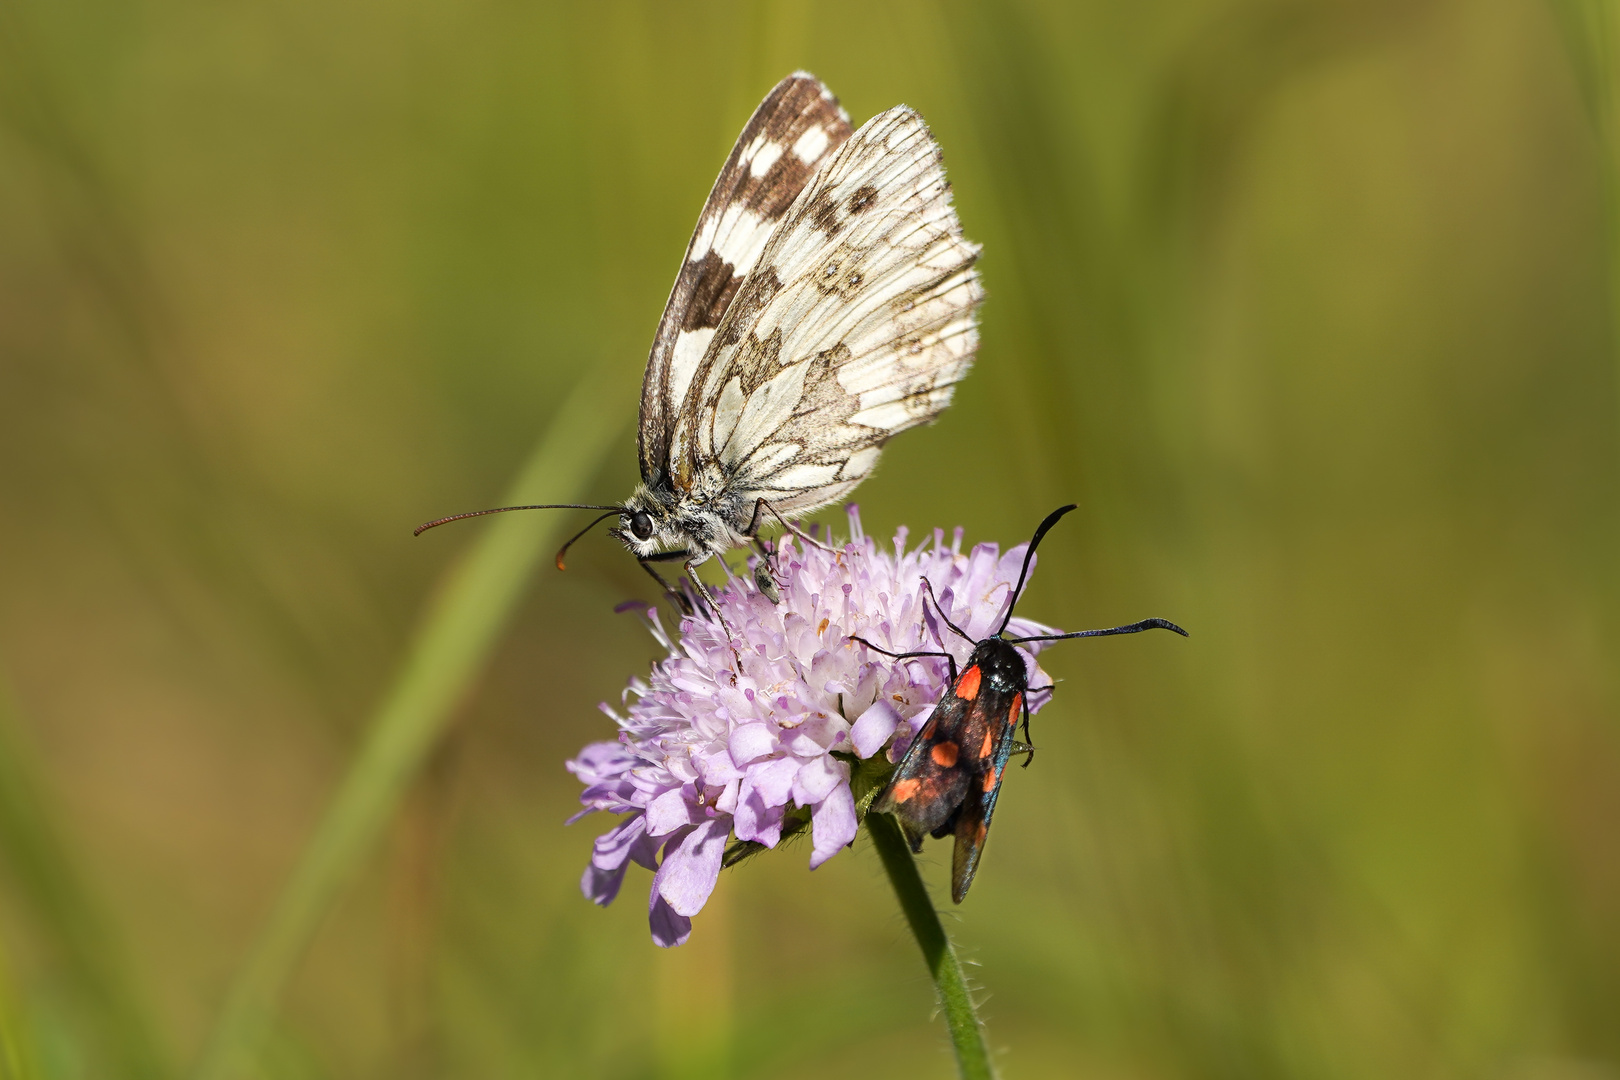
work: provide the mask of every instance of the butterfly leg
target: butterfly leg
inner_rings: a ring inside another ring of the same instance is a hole
[[[697,557],[691,557],[685,565],[689,579],[708,605],[710,610],[722,628],[736,664],[736,671],[741,672],[741,661],[735,643],[735,635],[723,615],[715,598],[707,586],[698,576],[696,568],[702,560]]]
[[[655,580],[681,613],[688,615],[693,614],[693,608],[688,598],[678,591],[653,568],[649,563],[673,561],[689,558],[691,553],[683,549],[674,551],[657,553],[638,560],[638,565]]]
[[[835,552],[834,548],[817,540],[786,520],[766,499],[757,497],[751,522],[743,534],[751,537],[756,536],[759,528],[763,521],[763,515],[767,511],[786,529],[807,543],[827,552]]]

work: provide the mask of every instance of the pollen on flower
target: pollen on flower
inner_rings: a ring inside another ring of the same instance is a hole
[[[586,897],[603,906],[614,900],[632,861],[653,871],[648,915],[654,941],[663,947],[683,943],[716,883],[729,842],[746,840],[770,849],[809,823],[812,870],[850,844],[859,828],[849,762],[879,756],[896,762],[947,688],[951,668],[942,656],[896,660],[850,640],[854,634],[890,652],[948,652],[963,665],[973,645],[946,628],[923,596],[927,577],[949,619],[976,640],[996,630],[1021,567],[1024,544],[1003,553],[992,543],[962,553],[960,528],[947,546],[942,529],[908,552],[904,528],[884,547],[863,533],[856,507],[849,507],[850,539],[831,552],[783,538],[772,558],[780,603],[762,594],[752,573],[733,578],[714,594],[737,645],[736,662],[724,631],[708,614],[684,617],[674,638],[663,627],[656,610],[643,609],[650,631],[667,652],[645,679],[631,678],[620,710],[601,706],[619,727],[617,740],[588,745],[567,766],[585,785],[577,818],[598,810],[625,815],[597,839],[581,884]],[[1053,629],[1015,616],[1008,636],[1050,633]],[[1032,657],[1042,643],[1024,645],[1033,685],[1050,685]],[[1030,693],[1032,713],[1045,704],[1050,692]]]

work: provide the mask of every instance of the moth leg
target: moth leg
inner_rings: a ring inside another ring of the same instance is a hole
[[[749,525],[744,531],[744,535],[755,536],[762,522],[763,514],[767,511],[786,529],[807,543],[832,554],[835,549],[815,539],[788,521],[764,498],[760,497],[756,499],[753,515]]]
[[[1029,730],[1030,709],[1029,704],[1029,694],[1024,694],[1022,701],[1022,722],[1024,734],[1024,740],[1021,744],[1015,740],[1012,753],[1026,753],[1025,759],[1021,767],[1027,769],[1032,762],[1035,749],[1033,745]],[[1038,688],[1041,689],[1050,689],[1051,687]]]
[[[690,552],[683,549],[674,551],[657,553],[638,559],[638,565],[657,582],[666,595],[677,607],[680,612],[687,615],[693,614],[692,606],[687,597],[678,591],[668,582],[649,564],[653,562],[663,562],[689,558]]]

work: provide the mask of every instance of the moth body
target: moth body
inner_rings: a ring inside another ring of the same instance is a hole
[[[902,660],[927,657],[945,658],[951,665],[952,681],[908,747],[889,782],[869,811],[894,815],[914,852],[920,851],[926,837],[941,838],[954,833],[952,899],[961,904],[974,878],[1010,756],[1034,749],[1016,739],[1017,725],[1023,721],[1027,740],[1032,656],[1015,646],[1033,642],[1132,634],[1151,629],[1166,629],[1186,637],[1185,630],[1159,617],[1113,628],[1004,638],[1025,583],[1035,551],[1046,533],[1064,515],[1076,508],[1072,503],[1049,514],[1038,527],[1026,549],[1023,566],[999,628],[983,640],[975,640],[948,619],[925,577],[924,584],[946,628],[975,645],[964,668],[957,674],[952,653],[929,650],[895,653],[855,637],[870,649]]]

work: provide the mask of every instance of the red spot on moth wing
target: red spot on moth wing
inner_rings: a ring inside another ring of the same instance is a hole
[[[983,742],[978,755],[979,759],[987,759],[992,756],[995,738],[995,733],[993,728],[987,726],[984,736]]]
[[[921,784],[921,780],[916,778],[908,778],[895,782],[890,791],[890,797],[896,803],[903,803],[914,796]]]
[[[1000,769],[993,767],[985,773],[983,781],[983,790],[987,793],[994,790],[1000,781]]]
[[[1011,726],[1016,727],[1021,717],[1022,699],[1022,693],[1015,693],[1012,702],[1008,717],[1008,721]]]
[[[974,665],[966,670],[959,679],[954,691],[957,697],[964,700],[974,700],[979,690],[981,679],[981,671],[978,665]]]
[[[958,758],[959,749],[957,743],[950,741],[944,741],[931,748],[930,755],[934,763],[943,768],[949,768],[955,765]]]

